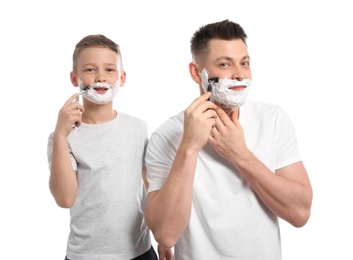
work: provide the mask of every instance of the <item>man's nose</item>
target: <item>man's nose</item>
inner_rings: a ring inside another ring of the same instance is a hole
[[[235,67],[232,73],[232,79],[235,79],[239,81],[243,80],[245,78],[245,74],[243,70],[240,66],[236,66],[238,67]]]

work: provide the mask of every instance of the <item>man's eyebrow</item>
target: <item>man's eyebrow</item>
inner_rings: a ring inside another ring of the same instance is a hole
[[[249,59],[250,59],[250,56],[249,55],[245,55],[242,59],[242,60]]]
[[[216,61],[223,60],[225,60],[230,61],[234,59],[228,56],[221,56],[217,58]]]
[[[234,60],[234,59],[228,56],[222,56],[218,58],[217,57],[216,61],[223,60],[223,59],[226,60],[230,61]],[[248,59],[250,59],[250,56],[248,55],[246,55],[241,58],[242,61]]]

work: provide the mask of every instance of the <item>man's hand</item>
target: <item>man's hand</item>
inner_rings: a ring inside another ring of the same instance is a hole
[[[184,131],[182,143],[185,143],[194,146],[195,151],[198,151],[207,143],[212,129],[216,123],[217,114],[215,110],[217,107],[214,103],[207,100],[210,97],[211,93],[207,92],[196,99],[191,103],[189,107],[185,110],[184,115]]]
[[[245,139],[243,129],[238,120],[238,113],[234,111],[228,116],[224,110],[220,107],[217,107],[216,111],[218,115],[215,126],[213,128],[210,135],[209,140],[210,143],[219,154],[226,159],[230,161],[236,161],[239,156],[248,150],[245,143]]]

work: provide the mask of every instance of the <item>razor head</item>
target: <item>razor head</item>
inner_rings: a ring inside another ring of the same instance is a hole
[[[218,83],[219,79],[218,77],[214,77],[216,78],[212,78],[208,79],[208,83],[207,92],[211,92],[212,94],[212,86],[214,83]],[[211,98],[209,98],[208,101],[211,101]]]
[[[218,83],[219,79],[218,77],[214,77],[216,78],[212,78],[208,79],[208,85],[207,90],[208,92],[212,92],[212,84],[217,83]]]
[[[209,78],[208,81],[210,84],[217,83],[219,82],[219,77],[215,77],[213,78]]]

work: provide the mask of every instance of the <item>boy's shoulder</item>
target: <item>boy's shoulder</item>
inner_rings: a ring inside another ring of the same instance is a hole
[[[134,115],[129,114],[127,113],[121,112],[117,112],[118,114],[118,118],[119,118],[125,121],[129,121],[129,122],[138,124],[147,125],[147,124],[146,120],[143,119]]]

